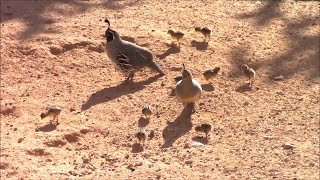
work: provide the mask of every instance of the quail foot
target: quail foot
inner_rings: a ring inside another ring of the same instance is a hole
[[[160,74],[161,75],[165,75],[164,71],[157,65],[155,61],[156,57],[148,48],[142,47],[130,42],[124,40],[120,37],[118,33],[110,28],[110,23],[108,19],[105,19],[105,21],[108,25],[108,28],[105,33],[106,43],[106,51],[109,58],[113,64],[116,68],[116,69],[125,74],[127,78],[126,81],[132,81],[134,76],[134,72],[140,71],[144,68],[147,67]]]
[[[52,123],[53,124],[55,119],[56,119],[56,123],[57,125],[59,124],[58,119],[59,114],[60,116],[61,111],[62,111],[60,107],[50,107],[45,113],[41,113],[41,116],[40,114],[41,119],[43,119],[50,116],[54,118],[51,121],[50,119],[50,123]]]
[[[195,131],[199,133],[199,132],[204,133],[205,133],[206,137],[207,138],[210,131],[211,131],[212,127],[213,126],[209,123],[202,123],[200,124],[195,127]]]
[[[195,106],[194,108],[195,102],[196,102],[200,99],[202,92],[202,88],[198,81],[197,81],[194,79],[193,78],[191,72],[185,68],[184,63],[183,65],[182,80],[178,81],[175,88],[175,93],[178,100],[185,105],[191,105],[195,113]]]
[[[248,79],[249,81],[249,86],[252,87],[252,85],[256,76],[256,72],[251,68],[247,67],[249,66],[245,64],[244,63],[241,67],[244,74]]]

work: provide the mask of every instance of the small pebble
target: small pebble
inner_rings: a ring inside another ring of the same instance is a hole
[[[293,148],[293,145],[289,144],[290,143],[286,143],[282,145],[283,149],[288,150]]]
[[[191,159],[189,159],[185,161],[185,164],[192,164],[193,162],[193,160]]]
[[[273,80],[280,81],[278,80],[283,80],[285,78],[281,75],[273,77]]]

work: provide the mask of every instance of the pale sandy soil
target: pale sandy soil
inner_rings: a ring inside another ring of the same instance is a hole
[[[319,45],[320,3],[316,1],[287,1],[283,2],[186,0],[176,1],[141,0],[115,1],[108,0],[70,1],[36,0],[32,1],[2,0],[1,6],[1,179],[274,179],[319,179]],[[103,21],[107,16],[111,22],[113,29],[117,30],[123,38],[149,48],[158,56],[157,63],[166,71],[166,76],[158,78],[155,73],[148,70],[137,73],[134,84],[120,85],[124,78],[112,65],[105,52],[103,36],[106,26]],[[193,73],[194,77],[203,85],[205,91],[197,106],[197,112],[190,117],[185,115],[182,106],[171,93],[171,87],[175,85],[173,78],[181,72],[183,62]],[[239,67],[241,63],[246,63],[257,71],[258,77],[252,90],[247,89]],[[41,119],[40,114],[48,106],[58,105],[64,109],[59,117],[60,126],[49,125],[50,118]],[[212,122],[214,128],[207,141],[195,134],[194,125],[204,121]],[[138,145],[134,136],[140,126],[144,126],[148,132],[154,129],[154,137],[147,140],[143,148]],[[170,45],[171,39],[166,32],[170,28],[186,33],[180,48]],[[221,66],[221,72],[214,80],[211,87],[202,75],[203,70],[213,66]],[[194,31],[194,26],[208,26],[214,30],[209,43],[202,42],[203,37]],[[144,103],[151,103],[154,112],[149,123],[141,117],[141,109]],[[273,81],[272,76],[284,75],[283,81]],[[293,149],[285,149],[281,146],[286,143],[292,144]]]

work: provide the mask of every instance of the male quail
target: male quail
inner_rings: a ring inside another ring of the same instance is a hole
[[[132,81],[134,76],[135,72],[139,71],[145,67],[148,67],[162,75],[165,74],[161,68],[156,64],[154,60],[156,59],[155,55],[148,49],[144,47],[139,46],[135,44],[121,39],[118,33],[110,28],[110,23],[108,19],[105,19],[105,21],[108,25],[108,29],[106,30],[105,35],[107,41],[106,46],[106,51],[108,56],[116,68],[121,72],[127,76],[127,81]]]
[[[61,108],[59,107],[51,107],[46,111],[48,112],[43,113],[42,112],[40,116],[41,118],[41,119],[51,116],[53,116],[53,119],[49,121],[52,123],[53,123],[53,122],[56,118],[56,124],[59,124],[58,120],[58,116],[61,112]]]
[[[194,107],[194,103],[200,99],[202,92],[202,88],[198,81],[192,78],[192,75],[190,71],[186,69],[185,68],[184,63],[183,65],[182,80],[178,81],[176,85],[175,92],[177,99],[185,105],[190,104],[192,104]]]
[[[150,117],[152,113],[152,111],[150,105],[146,104],[146,106],[145,104],[142,110],[143,115],[149,119],[150,119]]]
[[[204,41],[208,39],[206,38],[210,38],[210,35],[212,31],[207,27],[195,27],[195,31],[200,33],[204,35],[205,37]]]
[[[167,34],[171,34],[170,35],[172,38],[177,40],[180,45],[180,41],[183,37],[184,35],[185,34],[179,31],[176,31],[176,32],[170,29],[171,30],[168,30]]]
[[[220,67],[213,67],[215,68],[208,69],[203,72],[203,75],[207,81],[208,81],[213,78],[217,76],[218,72],[220,71]]]
[[[200,132],[205,133],[206,137],[207,138],[210,131],[211,131],[212,127],[213,126],[209,123],[202,123],[198,125],[195,127],[195,131],[198,132]]]
[[[244,63],[241,67],[244,74],[249,80],[249,85],[252,86],[255,76],[256,78],[256,73],[253,69],[248,67],[249,66],[245,64]]]

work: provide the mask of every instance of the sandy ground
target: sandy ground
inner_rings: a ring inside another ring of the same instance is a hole
[[[109,0],[71,1],[36,0],[32,1],[2,0],[1,6],[1,179],[194,179],[319,179],[319,43],[320,1],[236,1],[174,0],[170,1],[146,0]],[[103,35],[107,25],[103,21],[107,16],[113,27],[125,39],[151,49],[158,57],[157,63],[165,70],[167,76],[159,77],[147,69],[137,74],[132,84],[120,84],[125,78],[112,65],[105,52]],[[190,116],[186,115],[183,105],[170,93],[175,84],[173,77],[181,73],[182,63],[193,72],[194,78],[202,84],[204,89],[202,97],[196,106],[198,112]],[[239,67],[244,62],[257,71],[258,76],[252,89],[248,89]],[[63,109],[59,118],[60,124],[56,126],[49,123],[50,118],[41,119],[40,114],[49,106],[59,106]],[[213,129],[207,140],[195,133],[194,126],[201,122],[213,123]],[[210,86],[201,74],[205,69],[214,66],[221,66],[221,71]],[[166,31],[170,28],[185,32],[180,48],[173,43]],[[150,136],[143,147],[138,144],[134,135],[143,126],[148,133],[154,130],[154,136]],[[213,29],[210,42],[203,42],[203,36],[194,31],[194,26],[207,26]],[[149,122],[142,117],[141,110],[145,102],[151,104],[154,112]],[[281,75],[285,78],[277,82],[271,78]]]

